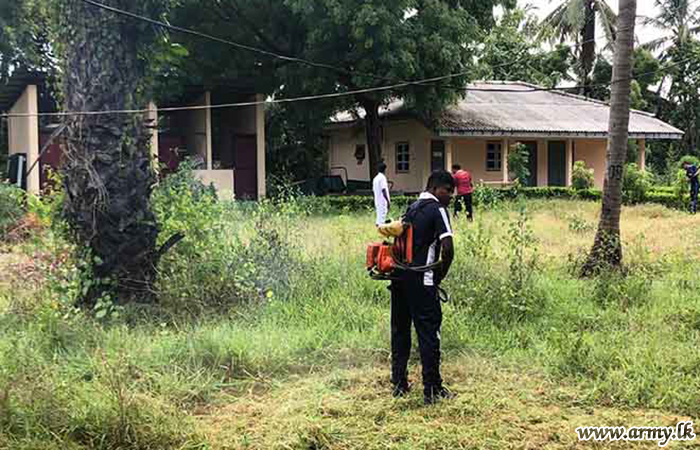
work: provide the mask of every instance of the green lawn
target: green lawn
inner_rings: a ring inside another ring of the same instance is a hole
[[[477,224],[455,223],[457,259],[446,286],[453,301],[444,307],[443,343],[444,377],[459,395],[456,400],[431,407],[422,406],[419,361],[412,361],[411,378],[417,389],[406,399],[391,399],[389,381],[389,302],[385,284],[368,279],[363,267],[365,244],[377,239],[371,214],[304,216],[293,206],[251,218],[249,209],[226,207],[214,238],[194,237],[165,260],[162,304],[157,307],[129,307],[117,319],[101,322],[70,311],[64,288],[74,278],[52,279],[43,271],[65,247],[49,234],[0,253],[0,449],[77,449],[100,448],[256,449],[571,448],[659,448],[655,443],[578,443],[574,429],[586,425],[667,426],[700,416],[700,284],[697,267],[700,260],[700,218],[654,206],[626,208],[622,218],[628,276],[607,275],[584,281],[573,276],[582,251],[592,244],[599,205],[585,202],[531,201],[525,227],[513,227],[519,213],[513,204],[478,214]],[[256,235],[275,240],[284,251],[258,248]],[[230,238],[233,249],[248,249],[231,256],[224,251]],[[671,448],[691,448],[690,443],[671,443]],[[245,258],[247,270],[232,267]]]

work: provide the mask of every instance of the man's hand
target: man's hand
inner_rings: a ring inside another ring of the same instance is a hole
[[[454,259],[454,245],[452,237],[446,237],[441,241],[442,255],[442,263],[439,269],[440,270],[436,270],[437,280],[438,285],[446,278],[449,272],[451,266]]]

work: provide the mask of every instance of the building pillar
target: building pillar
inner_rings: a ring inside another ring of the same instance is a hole
[[[504,186],[508,185],[510,181],[509,176],[508,159],[509,151],[509,139],[503,139],[502,144],[501,156],[502,160],[502,182]]]
[[[40,150],[39,143],[38,90],[36,85],[28,85],[20,97],[15,103],[11,109],[9,114],[20,114],[20,117],[11,117],[8,124],[9,138],[9,154],[23,153],[26,154],[26,170],[34,166],[31,173],[28,173],[26,183],[28,192],[35,195],[39,195],[41,190],[40,179],[41,164],[37,162]]]
[[[212,111],[210,107],[211,105],[211,91],[206,91],[204,100],[206,108],[205,110],[206,144],[206,170],[213,170],[213,166],[212,131]]]
[[[572,173],[574,161],[573,160],[573,140],[569,138],[566,142],[565,172],[565,184],[568,188],[572,186]]]
[[[257,150],[257,156],[256,160],[257,168],[257,185],[258,199],[263,199],[266,195],[266,146],[265,123],[265,105],[262,103],[258,103],[255,110],[256,116],[256,128]],[[264,102],[266,97],[262,94],[258,94],[255,96],[256,102]]]
[[[453,149],[452,140],[450,139],[446,139],[445,142],[445,157],[446,171],[451,172],[453,164]]]
[[[646,140],[644,139],[639,139],[638,142],[638,152],[639,150],[638,159],[638,165],[640,170],[645,171],[646,169]]]
[[[159,147],[158,124],[158,111],[156,103],[152,101],[148,103],[148,108],[147,119],[148,125],[151,129],[151,148],[152,162],[154,169],[158,172],[160,168],[159,165]]]

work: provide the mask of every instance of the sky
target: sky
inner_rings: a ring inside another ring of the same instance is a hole
[[[536,12],[540,17],[544,17],[556,8],[563,0],[518,0],[519,6],[525,6],[531,4],[537,8]],[[652,27],[645,27],[637,23],[637,35],[640,43],[645,43],[663,35],[662,31]],[[656,16],[656,9],[653,0],[638,0],[637,11],[638,16]],[[607,0],[612,7],[617,13],[619,0]]]

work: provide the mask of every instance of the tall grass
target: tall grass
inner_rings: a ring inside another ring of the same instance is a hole
[[[377,239],[370,213],[312,214],[307,205],[294,199],[249,206],[189,197],[164,200],[159,211],[165,233],[185,231],[185,241],[163,260],[158,287],[160,305],[128,307],[118,320],[99,321],[71,308],[64,286],[70,280],[71,260],[61,262],[66,276],[42,278],[28,286],[20,276],[4,276],[0,282],[0,448],[203,448],[208,439],[198,431],[194,415],[216,403],[223,392],[234,396],[260,384],[272,386],[294,375],[348,367],[383,367],[388,364],[389,312],[387,284],[370,280],[363,269],[365,244]],[[445,285],[453,300],[444,307],[443,346],[446,361],[469,354],[517,367],[537,368],[547,376],[576,387],[584,404],[656,408],[697,417],[700,413],[700,299],[696,273],[699,251],[681,244],[699,235],[696,218],[648,205],[625,209],[623,220],[628,274],[606,274],[597,279],[581,280],[572,275],[577,253],[591,244],[593,230],[570,223],[596,223],[595,204],[536,200],[523,206],[506,204],[493,211],[478,211],[477,223],[455,222],[457,260]],[[41,263],[19,253],[12,256],[28,268]]]

